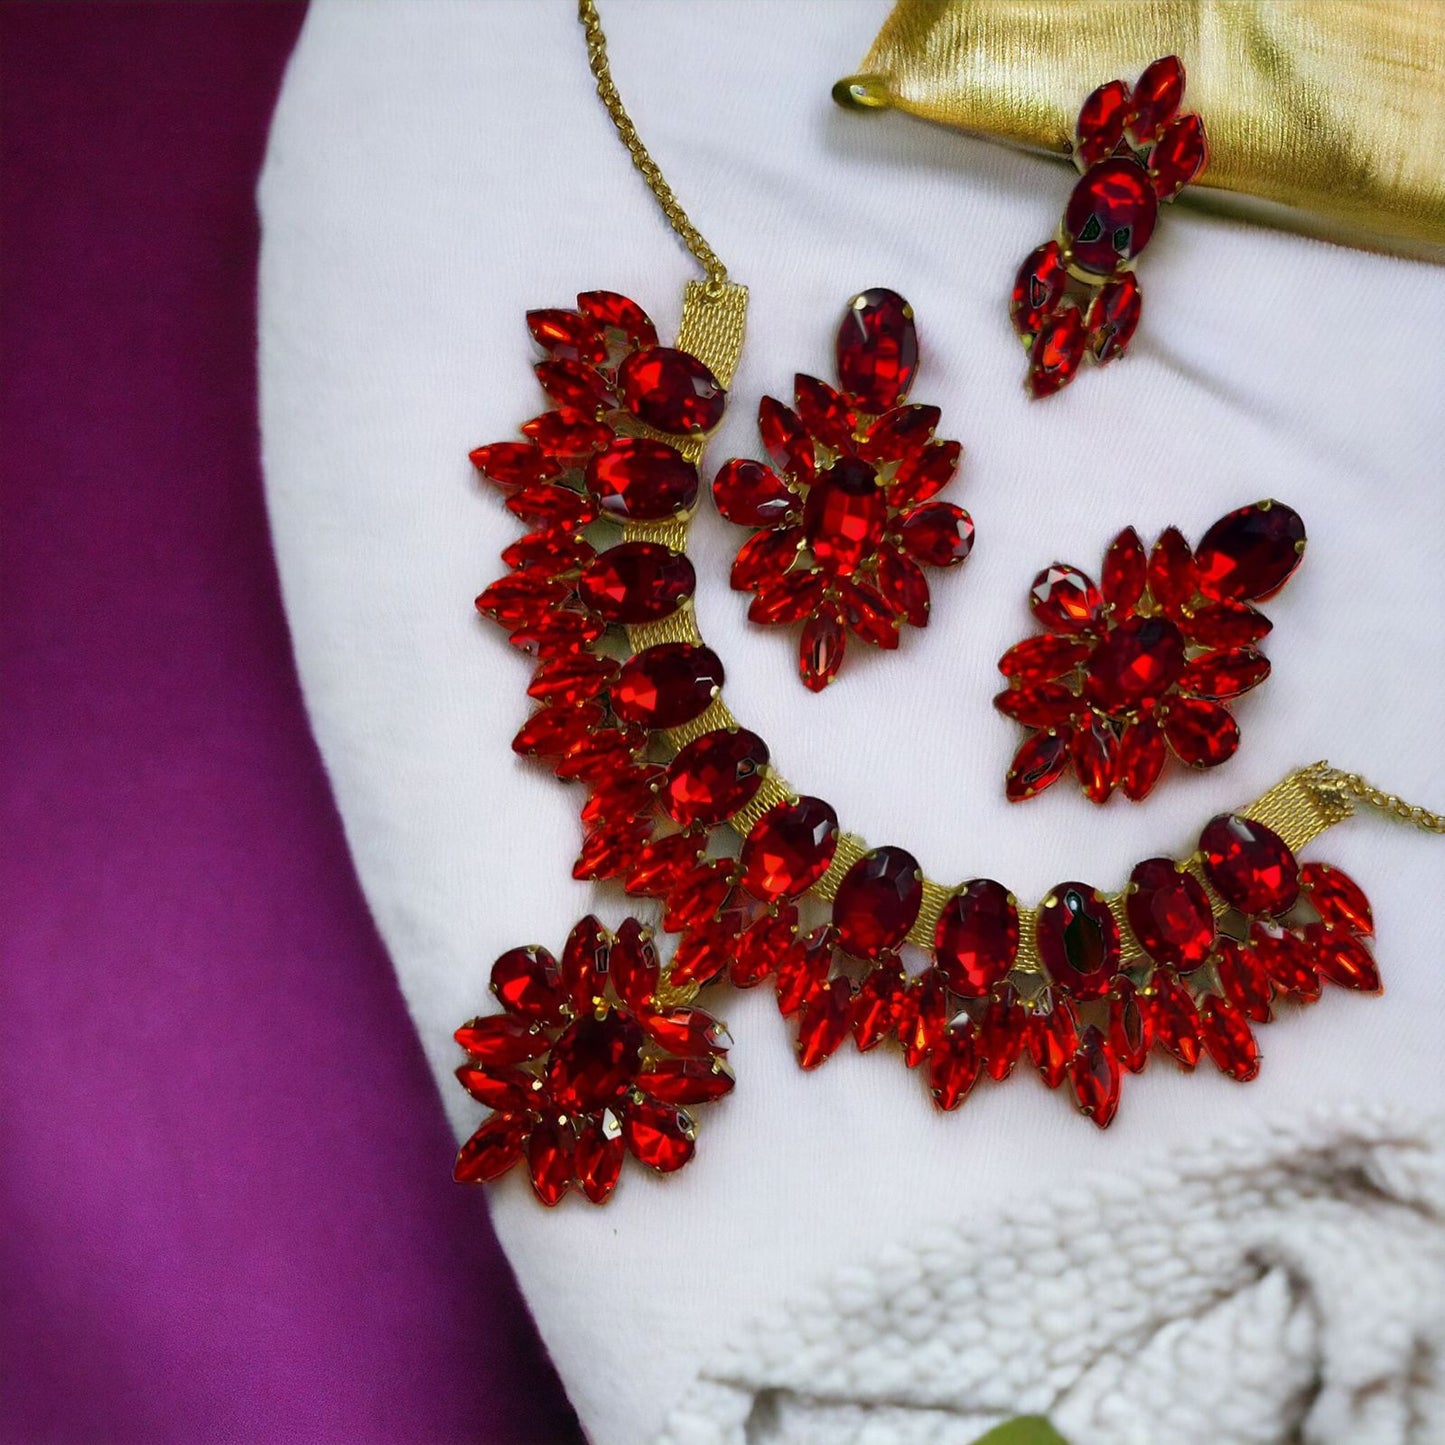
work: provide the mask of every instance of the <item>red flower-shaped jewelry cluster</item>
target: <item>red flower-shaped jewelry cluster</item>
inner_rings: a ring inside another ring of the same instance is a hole
[[[1239,744],[1239,728],[1223,701],[1240,696],[1267,678],[1271,664],[1255,647],[1272,625],[1252,604],[1276,593],[1302,559],[1307,537],[1298,513],[1271,500],[1240,508],[1213,523],[1194,552],[1176,528],[1165,530],[1148,554],[1132,526],[1119,533],[1105,554],[1101,585],[1074,567],[1057,562],[1037,575],[1028,598],[1035,617],[1049,632],[1018,643],[997,664],[1010,685],[994,699],[997,709],[1034,730],[1019,749],[1006,776],[1007,797],[1013,802],[1032,798],[1073,768],[1089,799],[1103,804],[1117,787],[1133,801],[1146,797],[1160,775],[1169,748],[1184,764],[1205,769],[1231,757]]]
[[[926,626],[931,601],[923,566],[946,567],[964,561],[972,547],[974,526],[963,508],[930,500],[954,477],[962,453],[958,442],[933,438],[940,416],[938,407],[905,403],[919,364],[913,311],[898,293],[876,287],[852,298],[837,335],[836,361],[841,390],[802,373],[795,378],[794,410],[767,396],[759,405],[759,432],[774,468],[746,458],[726,462],[712,487],[718,511],[738,525],[761,529],[741,547],[730,574],[733,588],[754,593],[748,617],[765,625],[803,623],[798,662],[802,680],[818,691],[831,682],[843,660],[848,632],[881,649],[897,648],[901,625]]]
[[[1138,324],[1143,298],[1131,265],[1153,234],[1160,202],[1172,201],[1208,162],[1204,125],[1196,113],[1179,114],[1185,83],[1184,67],[1176,56],[1158,59],[1143,72],[1133,90],[1120,79],[1098,87],[1085,101],[1076,124],[1072,155],[1082,175],[1068,200],[1057,238],[1034,250],[1018,271],[1011,298],[1010,317],[1030,356],[1026,385],[1034,396],[1050,395],[1073,380],[1086,354],[1102,365],[1125,352]]]
[[[631,917],[612,935],[591,915],[574,926],[559,961],[537,946],[512,949],[493,963],[490,986],[505,1012],[474,1019],[454,1035],[469,1058],[455,1073],[472,1097],[494,1110],[460,1150],[453,1173],[461,1183],[495,1180],[524,1158],[537,1198],[555,1206],[575,1183],[594,1204],[611,1197],[627,1153],[660,1173],[675,1172],[694,1156],[695,1125],[688,1108],[721,1099],[735,1084],[724,1055],[731,1043],[724,1026],[703,1010],[667,1000],[686,996],[663,978],[650,932]]]

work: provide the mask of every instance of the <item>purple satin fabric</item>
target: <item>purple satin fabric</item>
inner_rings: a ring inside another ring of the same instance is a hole
[[[580,1434],[491,1231],[482,1194],[450,1184],[451,1141],[389,965],[364,908],[298,694],[263,514],[255,426],[255,188],[273,99],[302,15],[294,4],[7,5],[2,13],[3,526],[0,530],[0,758],[0,1311],[0,1437],[16,1441],[579,1441]]]

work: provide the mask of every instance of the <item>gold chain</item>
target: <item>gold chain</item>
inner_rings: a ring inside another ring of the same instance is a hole
[[[685,213],[656,163],[649,154],[624,106],[611,74],[606,45],[595,0],[578,0],[578,18],[585,31],[589,65],[596,82],[597,92],[634,164],[646,181],[670,224],[702,267],[707,277],[708,299],[717,299],[727,283],[728,273],[725,266]]]
[[[1325,762],[1314,764],[1309,771],[1314,786],[1333,790],[1368,804],[1422,830],[1437,834],[1445,834],[1445,816],[1405,801],[1397,795],[1387,793],[1368,783],[1361,775],[1332,768]]]

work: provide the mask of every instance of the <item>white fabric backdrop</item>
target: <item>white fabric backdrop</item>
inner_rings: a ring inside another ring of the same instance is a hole
[[[827,98],[885,18],[887,0],[610,0],[603,10],[619,88],[681,198],[753,299],[731,411],[706,463],[755,452],[758,395],[787,395],[795,369],[830,377],[831,341],[844,300],[866,285],[892,285],[915,305],[925,358],[914,399],[936,403],[967,456],[954,496],[979,525],[975,557],[935,582],[933,624],[892,655],[855,655],[821,698],[796,683],[789,636],[750,626],[725,574],[739,535],[705,508],[695,530],[702,629],[729,666],[728,700],[797,787],[829,797],[849,830],[910,847],[936,879],[996,875],[1030,899],[1065,877],[1117,888],[1138,858],[1187,848],[1212,812],[1251,799],[1292,767],[1323,755],[1442,805],[1445,272],[1171,209],[1141,266],[1146,313],[1130,359],[1044,403],[1027,403],[1005,303],[1016,263],[1054,228],[1070,179],[1063,167],[896,117],[843,114]],[[516,942],[557,944],[590,907],[615,925],[628,911],[620,892],[568,882],[579,796],[507,750],[526,711],[527,663],[470,606],[518,528],[465,458],[541,409],[522,312],[601,286],[632,294],[670,333],[692,270],[597,105],[570,4],[314,1],[283,90],[262,185],[261,391],[266,480],[285,597],[308,706],[362,880],[459,1137],[480,1116],[453,1081],[452,1028],[484,1004],[489,960]],[[969,1280],[1013,1234],[988,1222],[1077,1187],[1171,1188],[1151,1161],[1207,1140],[1271,1139],[1281,1159],[1343,1134],[1382,1150],[1417,1128],[1398,1120],[1440,1107],[1440,845],[1371,818],[1337,829],[1312,850],[1355,873],[1376,903],[1385,998],[1331,997],[1264,1031],[1264,1074],[1249,1088],[1160,1064],[1127,1085],[1118,1122],[1103,1136],[1028,1078],[979,1091],[958,1115],[940,1117],[898,1061],[843,1052],[816,1075],[802,1076],[768,997],[722,994],[740,1085],[730,1101],[704,1111],[698,1159],[668,1181],[629,1168],[612,1204],[542,1210],[518,1176],[494,1188],[495,1224],[583,1422],[601,1445],[652,1439],[683,1400],[688,1440],[743,1439],[736,1391],[810,1388],[736,1361],[841,1269],[887,1276],[889,1253],[927,1227],[958,1235],[945,1263],[986,1323],[1011,1309],[1041,1323],[1088,1284],[1070,1262],[1099,1244],[1094,1220],[1067,1218],[1047,1288],[1010,1303]],[[1065,785],[1018,809],[1003,803],[1001,778],[1020,731],[989,708],[1000,653],[1030,630],[1024,593],[1034,570],[1057,557],[1095,571],[1104,544],[1128,521],[1149,537],[1174,521],[1193,539],[1223,511],[1271,494],[1303,513],[1312,545],[1297,578],[1270,606],[1275,677],[1237,708],[1245,739],[1238,758],[1207,776],[1171,773],[1146,805],[1094,808]],[[852,1436],[833,1418],[758,1406],[748,1439],[910,1439],[876,1404],[938,1404],[940,1440],[958,1440],[1015,1404],[961,1382],[954,1400],[919,1395],[864,1350],[823,1394],[861,1410]],[[1365,1269],[1328,1306],[1349,1313],[1399,1292]],[[726,1357],[732,1394],[713,1410],[700,1377]],[[1172,1436],[1140,1406],[1138,1439]],[[1302,1194],[1258,1194],[1266,1217]],[[1318,1421],[1311,1439],[1365,1440]],[[1395,1113],[1341,1113],[1372,1100]]]

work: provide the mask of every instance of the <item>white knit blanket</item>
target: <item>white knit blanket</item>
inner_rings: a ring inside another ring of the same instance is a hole
[[[827,98],[884,20],[887,0],[602,0],[618,86],[684,203],[751,294],[747,347],[708,466],[757,451],[756,399],[788,393],[795,370],[826,376],[840,308],[861,287],[891,285],[915,305],[924,357],[915,393],[967,447],[956,496],[979,527],[973,558],[935,581],[932,623],[892,654],[856,655],[821,697],[797,684],[789,635],[750,626],[725,574],[739,534],[704,506],[694,529],[701,628],[728,665],[727,699],[796,787],[828,797],[850,831],[907,847],[943,882],[992,875],[1031,901],[1065,878],[1117,889],[1140,858],[1191,850],[1203,822],[1321,755],[1442,806],[1445,272],[1171,209],[1141,263],[1145,315],[1130,358],[1041,404],[1028,403],[1005,307],[1017,262],[1055,227],[1070,181],[1065,167],[896,117],[843,114]],[[999,1416],[1043,1406],[1082,1442],[1276,1439],[1428,1443],[1445,1371],[1423,1311],[1441,1292],[1424,1115],[1441,1109],[1440,903],[1445,848],[1378,818],[1341,826],[1310,850],[1355,875],[1375,903],[1385,997],[1331,996],[1264,1029],[1262,1077],[1247,1087],[1161,1062],[1126,1085],[1118,1121],[1103,1135],[1029,1077],[980,1089],[956,1115],[940,1116],[897,1059],[845,1051],[805,1076],[767,996],[716,994],[735,1036],[736,1094],[701,1112],[697,1160],[668,1180],[631,1166],[604,1210],[571,1198],[549,1213],[515,1176],[490,1189],[495,1226],[570,1395],[597,1445],[672,1439],[961,1440]],[[470,607],[519,529],[465,458],[542,409],[522,313],[600,286],[634,295],[671,334],[691,267],[597,106],[571,4],[489,0],[314,0],[281,97],[262,186],[261,398],[268,503],[302,686],[358,872],[459,1138],[481,1115],[453,1079],[455,1026],[485,1006],[488,963],[516,943],[555,946],[590,908],[615,926],[630,909],[618,890],[571,883],[579,797],[506,746],[527,713],[528,662]],[[1236,707],[1245,742],[1222,769],[1167,777],[1145,805],[1093,807],[1071,788],[1010,808],[1001,781],[1020,731],[990,707],[999,655],[1032,629],[1024,598],[1034,571],[1058,558],[1092,569],[1120,526],[1198,536],[1222,512],[1272,493],[1302,512],[1312,541],[1303,567],[1269,609],[1274,676]]]

